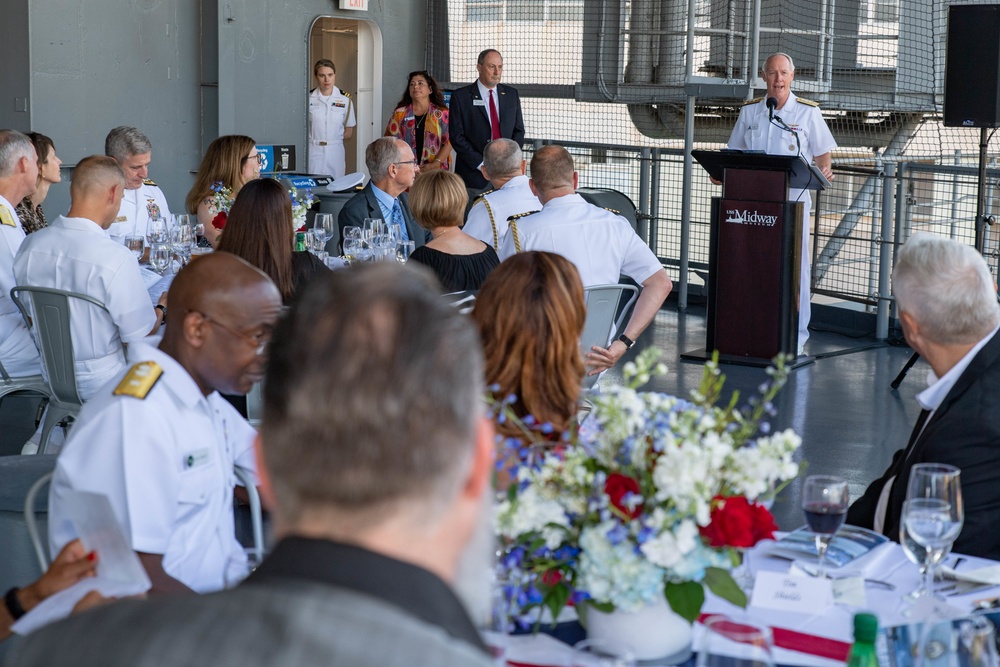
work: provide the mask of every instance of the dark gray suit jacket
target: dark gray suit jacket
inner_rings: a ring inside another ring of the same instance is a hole
[[[356,226],[361,227],[365,218],[377,218],[381,219],[385,217],[372,189],[373,185],[370,180],[364,188],[345,203],[339,214],[338,221],[341,242],[339,250],[343,250],[343,238],[344,228],[348,226]],[[415,242],[415,248],[420,247],[430,240],[430,233],[419,225],[413,217],[408,205],[408,198],[407,193],[401,193],[398,198],[409,238]]]

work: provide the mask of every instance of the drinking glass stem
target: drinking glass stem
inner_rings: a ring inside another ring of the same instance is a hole
[[[817,578],[826,578],[825,566],[825,560],[829,538],[828,536],[816,535],[815,539],[817,548],[818,557]]]

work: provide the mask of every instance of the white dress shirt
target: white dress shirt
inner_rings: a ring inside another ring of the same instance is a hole
[[[0,222],[0,360],[8,374],[14,377],[20,377],[40,374],[41,364],[39,354],[22,317],[14,302],[10,298],[10,290],[18,284],[13,271],[14,259],[26,235],[23,230],[14,206],[0,195],[0,207],[6,212],[0,217],[14,223],[12,225]]]

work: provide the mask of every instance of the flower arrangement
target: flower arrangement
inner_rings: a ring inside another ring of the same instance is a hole
[[[747,598],[728,572],[740,559],[740,550],[772,536],[776,527],[769,511],[762,504],[799,473],[793,456],[801,441],[791,429],[772,434],[765,418],[775,413],[771,401],[788,378],[782,357],[768,371],[770,378],[746,406],[737,407],[738,393],[723,407],[718,406],[725,380],[715,358],[707,364],[699,388],[686,400],[661,393],[636,391],[654,373],[665,373],[656,349],[648,349],[624,367],[626,384],[593,398],[593,410],[575,433],[563,434],[563,441],[553,446],[542,425],[525,424],[525,442],[508,442],[518,453],[502,458],[518,460],[509,472],[511,483],[497,509],[497,530],[504,547],[499,576],[520,583],[516,601],[521,613],[543,605],[556,617],[567,602],[592,605],[602,611],[637,611],[665,596],[673,611],[692,622],[705,600],[705,588],[743,607]],[[497,403],[500,419],[510,419],[508,399]]]
[[[220,181],[215,181],[211,187],[213,193],[208,202],[209,213],[213,215],[212,226],[221,231],[225,226],[229,212],[232,206],[234,199],[231,188],[227,187]]]
[[[300,192],[293,185],[289,185],[289,192],[292,205],[293,227],[293,231],[304,231],[307,211],[310,209],[316,200],[310,189],[306,189]]]

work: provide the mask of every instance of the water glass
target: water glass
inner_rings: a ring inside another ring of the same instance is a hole
[[[315,216],[313,230],[317,243],[321,246],[320,250],[325,249],[326,242],[333,236],[334,226],[333,215],[328,213],[317,213]]]
[[[398,223],[392,223],[388,225],[388,231],[393,240],[396,242],[403,240],[401,225]]]
[[[696,667],[773,667],[771,628],[746,621],[735,621],[723,616],[716,616],[706,620],[698,651]]]
[[[366,237],[371,238],[372,235],[387,233],[386,225],[383,219],[375,218],[364,218],[362,229],[365,231]]]
[[[803,488],[802,507],[808,526],[815,535],[818,557],[818,567],[817,576],[823,579],[826,575],[824,567],[827,549],[831,540],[844,522],[849,504],[849,493],[846,480],[836,477],[814,475],[806,478]]]
[[[192,226],[192,216],[189,214],[179,214],[174,216],[174,226]]]
[[[588,639],[574,644],[573,650],[572,667],[636,667],[637,661],[631,649],[623,643],[610,642],[603,639]]]
[[[373,261],[385,261],[390,259],[390,255],[393,255],[395,250],[395,244],[389,233],[380,233],[372,235],[371,243],[371,247],[373,251]]]
[[[396,258],[399,263],[404,264],[408,261],[415,247],[415,241],[403,241],[401,240],[396,242]]]
[[[167,226],[164,218],[151,218],[148,222],[146,230],[146,238],[150,245],[158,243],[165,243],[168,241],[167,234]]]
[[[308,251],[315,254],[316,246],[316,239],[314,230],[309,229],[305,233],[305,246]]]
[[[158,273],[163,274],[170,265],[171,257],[171,250],[169,245],[158,243],[150,246],[150,263],[153,269]]]
[[[194,242],[194,233],[192,229],[189,225],[174,227],[170,231],[170,242],[175,252],[180,256],[182,264],[186,264],[190,258]]]
[[[137,260],[141,260],[144,250],[144,240],[143,236],[135,234],[129,234],[124,237],[123,243],[130,251]]]
[[[926,539],[914,533],[915,523],[907,522],[905,502],[901,526],[901,542],[909,558],[911,550],[918,564],[922,564],[921,573],[924,577],[924,585],[912,594],[915,598],[924,593],[931,593],[936,569],[950,551],[952,544],[960,533],[964,520],[964,512],[961,489],[960,470],[955,466],[933,463],[921,463],[911,467],[907,488],[907,501],[920,499],[941,501],[934,505],[947,512],[945,524],[928,526],[922,524],[921,529],[944,531],[943,540],[935,538],[937,546],[926,544]],[[911,507],[912,521],[918,521],[918,515],[926,515],[931,509],[930,505],[923,503]]]

